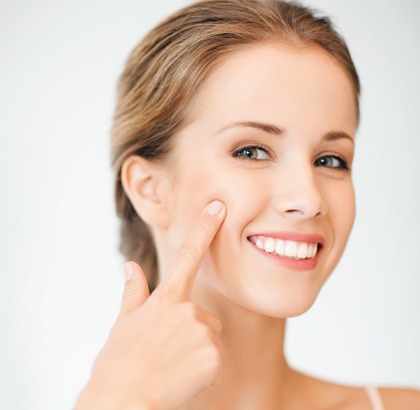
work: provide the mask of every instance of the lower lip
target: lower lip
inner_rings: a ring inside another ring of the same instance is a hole
[[[250,242],[253,247],[263,255],[271,260],[276,263],[284,267],[297,271],[305,271],[314,269],[319,259],[320,254],[323,248],[319,248],[314,258],[300,259],[294,259],[278,255],[274,253],[268,253],[261,249],[251,242]]]

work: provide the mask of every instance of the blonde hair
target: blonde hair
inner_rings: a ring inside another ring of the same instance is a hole
[[[296,3],[277,0],[208,0],[194,3],[171,15],[147,34],[131,53],[119,80],[115,113],[112,130],[111,147],[112,163],[115,175],[115,193],[116,211],[121,221],[120,230],[120,250],[127,259],[139,262],[146,274],[151,292],[157,285],[157,261],[156,250],[148,227],[135,211],[122,186],[120,175],[123,162],[131,155],[138,155],[151,160],[164,159],[171,148],[172,137],[181,127],[189,104],[204,81],[222,59],[241,46],[249,44],[276,41],[296,45],[318,45],[338,61],[347,73],[354,87],[357,107],[360,93],[360,85],[358,75],[345,42],[335,30],[328,18],[319,16],[311,10]]]

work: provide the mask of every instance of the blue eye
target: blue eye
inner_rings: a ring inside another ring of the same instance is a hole
[[[327,167],[328,168],[335,168],[343,170],[350,170],[350,169],[347,162],[343,159],[337,156],[330,155],[326,155],[317,159],[315,162],[315,166]]]
[[[233,153],[233,157],[235,157],[252,160],[268,160],[271,158],[270,157],[267,151],[264,147],[258,146],[247,146],[239,149]]]

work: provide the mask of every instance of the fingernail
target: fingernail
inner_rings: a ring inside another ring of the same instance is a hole
[[[212,216],[216,215],[222,210],[224,206],[223,203],[217,200],[215,200],[208,205],[206,209],[207,214],[212,215]]]
[[[126,262],[124,265],[124,276],[125,282],[126,282],[132,278],[133,273],[133,269],[130,263]]]

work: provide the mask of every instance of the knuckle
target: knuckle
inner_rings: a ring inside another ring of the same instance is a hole
[[[193,246],[189,244],[185,244],[180,247],[178,251],[178,255],[182,258],[194,264],[197,262],[198,258],[198,253],[197,249]]]
[[[214,360],[215,362],[219,362],[221,359],[221,354],[220,350],[216,344],[214,343],[213,343],[210,350],[211,356]]]
[[[132,298],[136,296],[138,292],[136,288],[129,286],[128,286],[124,289],[123,294],[123,299]]]
[[[216,369],[217,369],[221,366],[222,362],[222,356],[220,350],[214,345],[213,345],[209,348],[208,353],[208,362],[211,368]]]
[[[205,324],[204,323],[200,323],[199,331],[204,340],[205,340],[209,343],[212,344],[213,340],[213,333],[211,329]]]
[[[198,308],[191,302],[185,302],[181,304],[182,314],[188,319],[198,320]]]
[[[214,321],[214,329],[217,334],[221,334],[222,330],[222,322],[219,318],[215,318]]]

